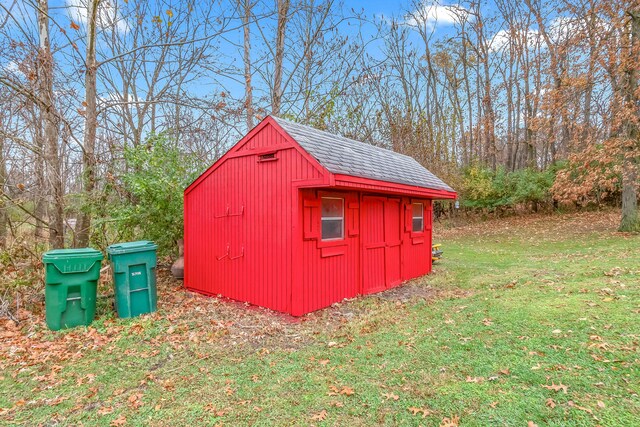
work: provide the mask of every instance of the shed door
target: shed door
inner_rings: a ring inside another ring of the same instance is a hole
[[[374,196],[364,196],[361,208],[362,215],[361,230],[361,236],[363,244],[362,262],[363,274],[363,293],[367,294],[382,291],[401,282],[400,256],[401,252],[401,227],[400,200],[390,198]]]
[[[385,237],[386,248],[385,252],[386,256],[385,264],[386,268],[386,283],[387,287],[395,286],[401,283],[401,244],[402,240],[401,227],[401,204],[399,199],[388,199],[385,203],[385,213],[384,217]]]

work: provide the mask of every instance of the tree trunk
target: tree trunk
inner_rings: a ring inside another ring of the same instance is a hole
[[[87,47],[85,63],[86,67],[85,78],[85,122],[83,152],[83,181],[84,193],[87,201],[81,212],[77,227],[77,245],[82,248],[89,245],[91,226],[91,220],[92,198],[96,181],[96,164],[95,153],[97,122],[97,110],[96,99],[97,95],[96,84],[97,63],[96,58],[96,23],[100,0],[90,0],[88,4],[87,17],[87,38],[86,43]]]
[[[45,168],[45,148],[42,122],[41,118],[43,114],[39,114],[36,105],[30,104],[32,111],[32,117],[34,129],[34,139],[38,152],[33,154],[34,158],[35,176],[35,185],[37,190],[34,194],[34,201],[35,230],[34,234],[37,241],[44,241],[45,235],[45,225],[43,221],[46,215],[46,191]]]
[[[4,248],[6,244],[7,219],[6,204],[4,196],[5,192],[6,178],[6,167],[4,155],[4,142],[5,140],[3,136],[0,136],[0,249]],[[3,129],[3,124],[0,120],[0,129]],[[0,119],[2,119],[1,115]]]
[[[631,109],[625,115],[624,123],[625,135],[623,167],[622,216],[619,231],[640,231],[640,217],[638,216],[637,189],[639,175],[638,168],[640,161],[640,131],[638,122],[640,121],[640,100],[638,96],[638,85],[640,78],[640,71],[636,64],[638,55],[640,51],[640,7],[635,7],[627,12],[630,18],[630,35],[624,69],[625,75],[625,108]]]
[[[278,0],[277,7],[277,24],[276,43],[274,61],[274,75],[273,88],[271,96],[271,106],[272,114],[276,116],[280,114],[282,95],[283,95],[282,82],[283,71],[284,49],[286,28],[288,20],[288,13],[290,4],[290,0]]]
[[[55,107],[53,88],[53,59],[50,46],[48,0],[39,0],[38,19],[39,43],[38,59],[39,75],[38,87],[39,97],[42,104],[42,118],[44,126],[45,161],[50,193],[52,201],[49,207],[49,243],[52,248],[64,248],[64,189],[62,179],[62,169],[58,151],[58,141],[59,125]]]
[[[245,108],[247,131],[253,128],[253,119],[254,113],[253,108],[252,85],[252,79],[251,50],[250,25],[251,7],[250,0],[244,0],[242,7],[243,8],[242,21],[244,28],[244,43],[243,47],[244,53],[244,64],[245,94]]]

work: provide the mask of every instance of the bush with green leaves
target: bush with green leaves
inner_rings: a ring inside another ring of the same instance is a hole
[[[555,168],[539,171],[530,168],[509,172],[502,168],[494,170],[478,165],[474,165],[465,170],[460,193],[462,205],[468,208],[483,208],[491,210],[499,208],[515,207],[518,205],[531,204],[535,206],[551,202],[550,190],[555,178]]]
[[[157,243],[159,254],[175,253],[176,248],[175,241],[183,236],[183,191],[198,175],[203,168],[194,156],[186,154],[179,149],[178,144],[166,134],[150,135],[145,144],[125,149],[124,159],[126,163],[126,173],[120,178],[125,196],[111,207],[110,222],[115,224],[116,234],[119,240],[132,240],[143,239],[152,240]]]

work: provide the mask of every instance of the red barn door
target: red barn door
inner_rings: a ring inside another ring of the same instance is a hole
[[[363,249],[362,257],[363,279],[363,293],[367,294],[381,291],[401,283],[401,226],[400,199],[375,196],[363,196],[361,208],[362,215],[361,234]]]
[[[385,262],[386,272],[386,283],[387,287],[396,286],[402,282],[401,267],[401,244],[402,240],[401,227],[401,204],[399,199],[390,199],[385,202],[385,213],[384,217],[385,237],[386,248],[385,252],[386,258]]]

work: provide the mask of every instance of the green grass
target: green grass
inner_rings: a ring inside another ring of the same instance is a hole
[[[166,305],[158,316],[123,321],[114,318],[105,305],[94,332],[111,340],[102,346],[87,338],[84,329],[48,334],[39,322],[27,329],[45,343],[61,343],[83,354],[78,359],[21,364],[14,358],[0,374],[0,423],[20,425],[108,425],[123,415],[128,425],[439,425],[444,417],[458,417],[461,426],[511,425],[525,427],[530,420],[540,426],[640,426],[640,356],[640,236],[620,234],[597,214],[493,222],[439,234],[446,254],[431,275],[410,286],[432,292],[433,298],[392,299],[369,296],[311,315],[306,322],[290,323],[281,317],[205,300],[218,319],[246,326],[229,329],[215,325],[205,311],[172,315],[177,309]],[[566,392],[544,388],[553,384],[567,386]],[[324,421],[311,417],[326,411]],[[415,415],[408,408],[428,409]]]

